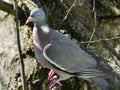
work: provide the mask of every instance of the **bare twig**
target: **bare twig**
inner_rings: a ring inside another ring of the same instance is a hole
[[[81,42],[77,42],[80,44],[93,43],[104,41],[115,40],[116,39],[120,39],[120,37],[114,37],[110,38],[102,39],[91,41]]]
[[[59,28],[64,21],[66,20],[70,12],[75,5],[77,1],[78,0],[74,0],[74,1],[70,7],[66,12],[68,12],[66,14],[60,23],[58,27],[58,30]]]
[[[91,41],[95,33],[96,29],[96,13],[95,4],[95,0],[93,0],[93,10],[92,11],[94,15],[94,25],[92,34],[89,40],[89,42]],[[87,49],[89,47],[90,43],[89,44],[88,42]]]
[[[22,54],[20,41],[20,37],[19,32],[18,23],[17,19],[18,21],[18,11],[17,2],[18,1],[14,0],[14,4],[15,16],[16,27],[17,35],[17,41],[19,53],[21,65],[21,69],[23,69],[21,71],[23,84],[23,90],[26,90],[26,84],[25,75],[24,64]]]
[[[72,9],[75,5],[77,1],[78,0],[74,0],[73,4],[71,6],[66,12],[67,12],[62,21],[66,20],[68,16],[68,15]]]

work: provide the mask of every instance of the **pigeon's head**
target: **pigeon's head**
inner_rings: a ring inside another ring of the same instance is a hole
[[[44,11],[42,11],[44,10],[40,8],[37,8],[33,9],[30,13],[30,15],[26,21],[26,24],[30,23],[28,22],[33,22],[41,26],[47,24],[46,15]]]

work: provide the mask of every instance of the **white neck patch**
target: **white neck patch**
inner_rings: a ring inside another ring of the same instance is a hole
[[[41,27],[41,28],[44,33],[48,33],[50,31],[48,26],[46,25],[42,26]]]

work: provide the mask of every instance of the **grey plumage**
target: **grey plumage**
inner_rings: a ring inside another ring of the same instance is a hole
[[[96,63],[95,59],[94,59],[77,45],[77,44],[62,34],[57,32],[49,27],[47,24],[47,21],[46,16],[43,10],[38,8],[37,8],[31,11],[29,19],[34,22],[33,36],[34,48],[35,54],[37,58],[40,62],[43,65],[51,69],[55,70],[58,75],[60,75],[61,80],[67,79],[68,78],[72,76],[76,76],[84,78],[92,78],[106,75],[102,73],[102,71],[97,70],[96,67],[97,63]],[[93,81],[100,82],[96,80],[95,80]],[[99,85],[102,86],[102,84]],[[27,23],[29,22],[28,20]]]

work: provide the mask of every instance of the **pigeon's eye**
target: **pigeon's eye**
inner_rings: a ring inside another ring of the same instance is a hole
[[[41,16],[39,14],[36,16]]]

